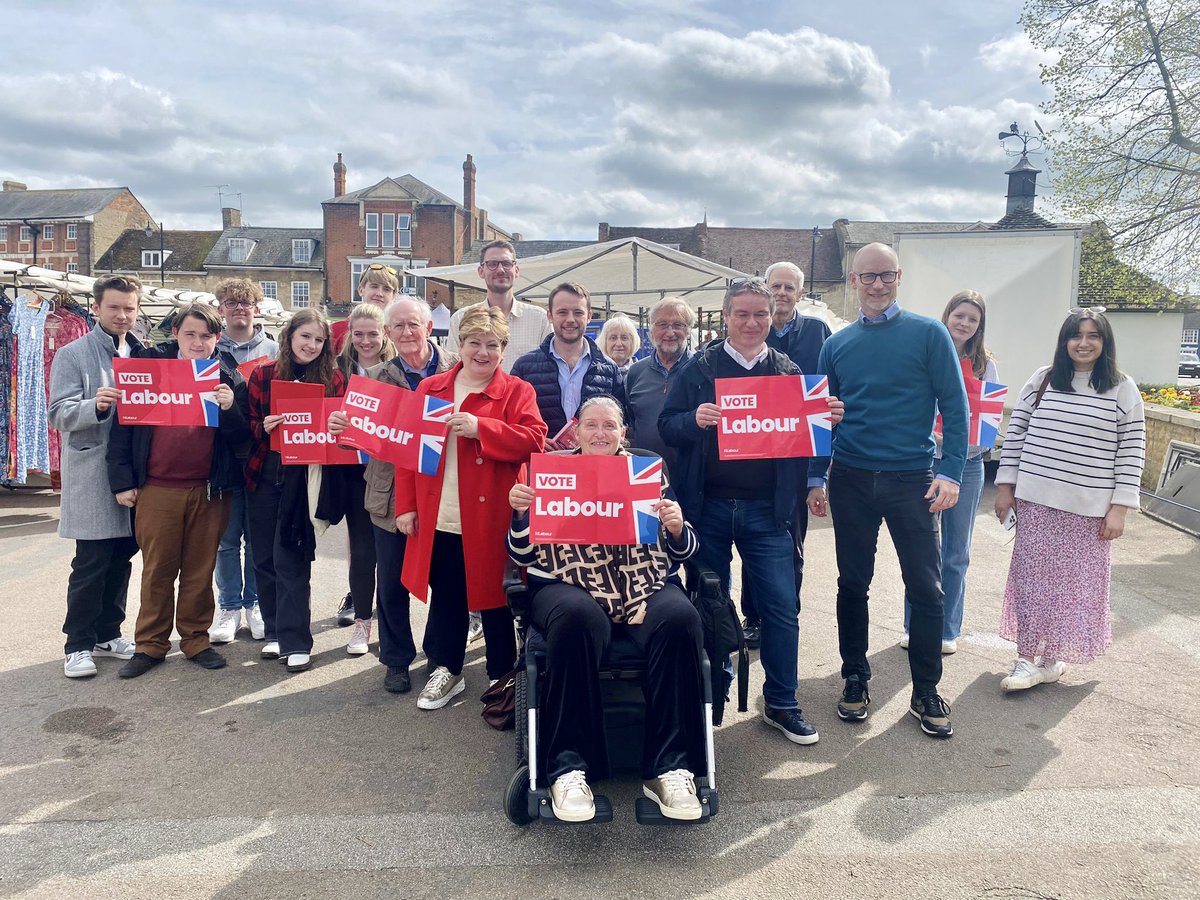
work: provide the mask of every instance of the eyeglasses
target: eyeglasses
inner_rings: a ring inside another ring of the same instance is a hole
[[[227,299],[221,302],[228,308],[236,308],[249,309],[256,305],[254,301],[248,300],[239,300]]]
[[[502,267],[506,271],[512,270],[516,265],[516,261],[506,259],[502,260],[487,260],[481,264],[490,271],[494,271]]]
[[[898,271],[886,271],[884,272],[864,272],[856,273],[859,281],[866,285],[870,285],[874,283],[877,278],[884,284],[890,284],[896,282],[898,275]]]
[[[653,322],[652,328],[665,331],[668,330],[683,332],[687,332],[688,328],[687,324],[683,322]]]
[[[368,266],[368,271],[383,271],[394,276],[397,274],[396,270],[392,267],[377,263],[373,263]]]
[[[1069,310],[1070,315],[1074,315],[1088,314],[1095,315],[1103,315],[1107,311],[1105,306],[1093,306],[1089,307],[1074,307]]]

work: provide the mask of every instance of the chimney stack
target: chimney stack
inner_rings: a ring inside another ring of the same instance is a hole
[[[1033,211],[1035,206],[1037,176],[1041,171],[1032,165],[1026,154],[1024,152],[1016,165],[1005,173],[1009,176],[1006,211],[1006,215],[1022,209]]]
[[[337,160],[333,167],[334,175],[334,197],[340,197],[346,193],[346,167],[343,161],[343,154],[339,152],[337,155]]]
[[[463,167],[463,203],[467,217],[467,238],[466,247],[470,247],[473,241],[475,233],[476,203],[476,168],[471,154],[467,154]]]
[[[27,191],[27,184],[13,180],[3,180],[3,192],[8,192]]]
[[[242,226],[241,210],[233,207],[222,207],[222,223],[223,229],[238,227]]]

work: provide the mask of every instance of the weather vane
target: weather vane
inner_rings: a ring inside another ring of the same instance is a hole
[[[1029,152],[1038,153],[1044,152],[1046,140],[1046,134],[1035,118],[1034,122],[1038,132],[1037,136],[1032,136],[1027,132],[1020,132],[1018,123],[1012,122],[1007,131],[1001,131],[998,135],[1007,155],[1012,156],[1018,155],[1027,156]],[[1003,143],[1012,137],[1022,142],[1020,151],[1010,149],[1011,145]]]

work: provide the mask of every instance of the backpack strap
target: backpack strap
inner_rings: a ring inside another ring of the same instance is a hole
[[[1046,374],[1037,392],[1033,406],[1036,409],[1039,405],[1051,381],[1051,370],[1046,372]]]

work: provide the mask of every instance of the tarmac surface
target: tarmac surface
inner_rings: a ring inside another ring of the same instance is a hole
[[[834,605],[836,575],[831,529],[819,522],[810,533],[801,625],[800,702],[822,737],[813,747],[794,746],[761,722],[761,666],[752,665],[751,712],[730,709],[715,736],[721,813],[700,827],[649,828],[632,819],[637,777],[630,773],[596,788],[613,799],[617,819],[606,826],[511,825],[502,814],[502,795],[514,767],[514,737],[485,726],[477,699],[486,686],[481,643],[468,653],[468,689],[455,704],[435,713],[418,711],[413,694],[387,695],[376,655],[348,657],[333,615],[346,587],[344,526],[323,536],[314,573],[315,668],[291,677],[244,632],[223,650],[231,665],[205,672],[177,654],[135,682],[119,681],[116,660],[100,659],[98,678],[72,681],[63,677],[61,624],[72,543],[56,537],[57,497],[47,491],[0,494],[0,564],[5,572],[0,637],[0,897],[146,897],[717,897],[1200,898],[1200,542],[1138,514],[1113,549],[1114,645],[1092,665],[1070,667],[1061,682],[1007,697],[998,688],[1014,650],[995,633],[1012,545],[990,512],[989,487],[977,523],[963,636],[958,653],[946,658],[942,692],[953,706],[954,739],[940,742],[924,736],[907,710],[910,689],[905,652],[899,648],[902,594],[898,564],[884,534],[873,592],[871,716],[859,726],[840,722],[833,711],[840,688]],[[141,573],[135,560],[125,633],[131,637]],[[414,627],[419,643],[426,609],[414,603]],[[412,671],[420,688],[423,656]]]

